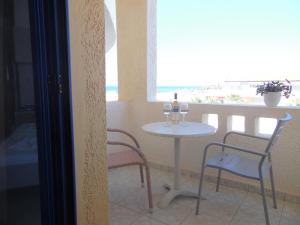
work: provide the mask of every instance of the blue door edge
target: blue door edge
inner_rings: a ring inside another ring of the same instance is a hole
[[[76,167],[75,148],[74,129],[73,118],[74,120],[73,113],[73,105],[72,84],[72,80],[71,53],[70,32],[70,25],[69,27],[70,22],[69,11],[69,0],[64,0],[66,5],[65,6],[65,10],[66,20],[65,22],[66,26],[66,30],[65,28],[66,34],[67,50],[68,60],[67,62],[69,70],[68,77],[69,88],[68,89],[69,102],[70,118],[71,133],[72,151],[72,155],[73,167],[72,165],[73,173],[73,181],[72,179],[73,185],[73,200],[74,204],[73,209],[74,214],[73,215],[74,220],[74,224],[77,225],[77,208],[76,187]]]
[[[42,225],[71,225],[76,224],[76,201],[75,168],[75,156],[73,140],[72,111],[71,103],[70,62],[68,15],[68,7],[67,0],[62,1],[58,0],[49,1],[37,0],[29,0],[30,6],[30,13],[32,32],[32,47],[33,51],[35,92],[38,144],[39,170],[41,197],[41,211]]]

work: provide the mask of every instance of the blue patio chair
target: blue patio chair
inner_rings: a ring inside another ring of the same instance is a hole
[[[209,167],[218,169],[218,174],[216,190],[218,193],[220,182],[221,174],[222,170],[227,171],[236,175],[255,180],[259,181],[263,204],[266,223],[268,225],[270,225],[266,200],[265,189],[263,180],[266,175],[270,174],[272,193],[273,200],[273,204],[274,208],[277,208],[276,198],[275,193],[274,178],[273,174],[271,158],[271,151],[273,146],[276,142],[285,124],[293,118],[290,114],[286,113],[284,118],[278,119],[277,125],[271,137],[269,138],[262,137],[236,132],[229,132],[224,136],[223,143],[214,142],[209,144],[205,147],[200,178],[198,197],[196,208],[196,214],[199,215],[199,207],[200,203],[204,172],[205,168]],[[263,140],[267,142],[266,147],[264,152],[259,152],[252,149],[243,148],[238,146],[226,144],[226,138],[231,135],[237,135],[255,139]],[[236,154],[226,153],[225,149],[230,149],[246,153],[257,156],[257,159],[250,159],[244,156],[238,155]],[[220,148],[221,152],[217,154],[210,159],[206,161],[206,156],[209,149],[214,146]]]

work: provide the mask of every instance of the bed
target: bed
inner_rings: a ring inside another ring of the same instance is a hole
[[[6,139],[0,145],[0,190],[24,187],[33,186],[39,185],[38,168],[37,140],[36,135],[36,127],[34,123],[24,123],[16,128],[14,132]]]

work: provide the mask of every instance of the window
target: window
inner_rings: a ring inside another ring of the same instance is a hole
[[[202,122],[212,126],[216,128],[217,130],[218,128],[218,115],[216,114],[202,114]]]
[[[270,136],[272,135],[277,124],[277,119],[273,118],[269,118],[259,117],[261,118],[257,118],[256,123],[256,134],[262,136]]]
[[[115,0],[105,0],[106,11],[105,12],[105,39],[106,57],[105,61],[106,71],[106,100],[109,101],[118,100],[118,76],[117,53],[117,46],[116,41],[117,43],[116,26],[116,5]]]
[[[288,79],[292,82],[293,88],[292,96],[288,99],[282,98],[281,105],[294,106],[300,106],[300,9],[300,1],[289,1],[259,0],[245,1],[235,0],[229,1],[217,0],[213,1],[175,0],[157,0],[157,100],[171,100],[174,92],[178,92],[179,98],[183,101],[203,103],[232,104],[263,104],[263,98],[256,94],[256,85],[268,80],[281,80]]]
[[[235,115],[231,115],[233,116],[229,116],[227,120],[227,127],[228,131],[232,131],[245,132],[245,117],[243,116]]]

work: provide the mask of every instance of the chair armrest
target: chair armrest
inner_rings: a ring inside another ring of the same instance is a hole
[[[123,142],[107,141],[107,144],[110,145],[115,145],[124,146],[134,151],[140,156],[143,161],[145,165],[147,165],[147,161],[145,156],[143,152],[140,149],[140,148],[133,146],[129,144]]]
[[[226,143],[226,140],[228,136],[233,135],[245,136],[246,137],[258,139],[266,141],[267,141],[271,140],[268,138],[257,136],[243,133],[232,131],[228,132],[227,132],[224,137],[223,142],[224,143]]]
[[[243,148],[237,146],[231,145],[226,144],[217,142],[215,142],[208,144],[205,148],[205,152],[212,146],[218,146],[224,148],[228,148],[239,151],[255,155],[263,157],[265,157],[268,155],[265,153],[258,152],[256,151],[251,149]]]
[[[120,133],[125,135],[131,139],[135,144],[137,148],[140,148],[140,146],[138,142],[134,136],[127,132],[123,130],[119,129],[107,128],[107,132],[111,132]]]

